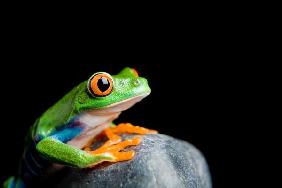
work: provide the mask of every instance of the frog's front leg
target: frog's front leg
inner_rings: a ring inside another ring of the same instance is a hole
[[[67,128],[51,136],[45,138],[40,141],[36,146],[37,151],[45,157],[51,161],[57,163],[75,167],[84,168],[88,167],[93,166],[104,161],[114,161],[115,157],[108,153],[101,153],[93,154],[74,147],[65,143],[71,139],[76,135],[78,130],[75,128]]]
[[[108,155],[113,156],[113,160],[110,160],[108,161],[115,162],[129,160],[133,158],[135,154],[135,152],[131,150],[129,151],[121,151],[124,149],[129,146],[132,146],[139,145],[141,141],[141,138],[137,137],[134,137],[136,138],[126,140],[118,143],[109,145],[106,142],[104,145],[97,149],[93,151],[87,151],[90,153],[95,156],[96,155]]]
[[[116,134],[120,134],[124,133],[137,134],[153,134],[157,133],[157,131],[144,128],[143,127],[135,126],[129,123],[122,123],[118,125],[108,128],[104,130],[104,134],[108,137],[109,140],[104,143],[101,147],[93,151],[91,151],[91,147],[89,146],[84,149],[84,150],[89,152],[90,153],[95,155],[99,154],[103,154],[107,153],[114,157],[113,163],[114,162],[128,160],[132,159],[134,157],[135,153],[134,151],[125,151],[127,152],[121,151],[124,149],[129,146],[137,145],[141,143],[141,138],[139,137],[135,137],[132,139],[128,139],[122,142],[121,143],[122,138]]]

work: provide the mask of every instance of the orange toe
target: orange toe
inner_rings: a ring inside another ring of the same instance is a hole
[[[112,154],[114,157],[115,158],[113,162],[116,162],[121,161],[130,160],[135,156],[135,152],[133,151],[129,151],[125,152],[113,152]]]

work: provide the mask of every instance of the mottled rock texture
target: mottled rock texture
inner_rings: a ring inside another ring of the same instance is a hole
[[[52,182],[53,186],[70,188],[85,187],[106,187],[146,188],[161,188],[165,187],[172,188],[180,188],[184,187],[191,188],[211,188],[211,180],[207,164],[201,153],[195,147],[188,143],[171,137],[166,135],[159,134],[142,136],[142,142],[139,146],[128,148],[136,151],[136,155],[134,159],[129,161],[116,163],[105,163],[94,168],[90,169],[80,169],[68,168],[63,170],[63,174],[48,182]],[[124,136],[127,138],[133,136]]]

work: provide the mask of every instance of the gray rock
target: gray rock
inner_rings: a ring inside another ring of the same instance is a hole
[[[135,158],[129,161],[116,163],[107,163],[91,169],[79,169],[69,168],[64,171],[64,174],[60,180],[55,184],[59,187],[65,187],[69,188],[74,187],[110,187],[143,188],[165,187],[172,188],[180,188],[184,187],[195,188],[211,188],[211,180],[208,167],[202,154],[195,147],[188,143],[165,135],[157,134],[155,135],[146,135],[142,137],[142,143],[138,146],[130,148],[136,151],[136,154]]]

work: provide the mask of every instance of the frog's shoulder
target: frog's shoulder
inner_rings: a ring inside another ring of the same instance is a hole
[[[74,88],[57,102],[43,113],[38,119],[32,127],[33,127],[33,135],[40,135],[44,137],[48,136],[49,135],[57,128],[63,125],[64,125],[75,116],[74,109],[74,103],[76,98],[77,92],[81,91],[81,84]]]

